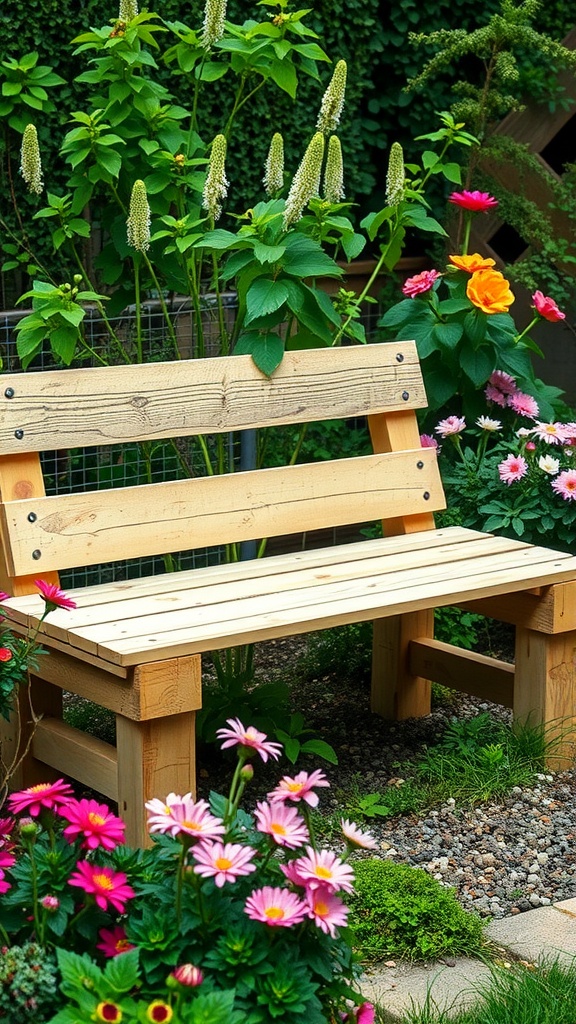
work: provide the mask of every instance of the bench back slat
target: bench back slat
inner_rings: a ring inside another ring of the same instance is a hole
[[[434,450],[416,450],[178,481],[10,502],[4,506],[4,524],[10,570],[16,576],[84,565],[294,533],[397,516],[427,513],[445,507],[444,496]]]
[[[3,375],[0,393],[0,455],[101,445],[240,430],[246,428],[352,417],[394,410],[424,408],[427,403],[416,347],[412,341],[339,348],[288,352],[271,378],[264,377],[248,355],[128,366],[87,368]]]

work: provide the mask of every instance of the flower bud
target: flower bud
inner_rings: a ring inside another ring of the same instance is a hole
[[[334,132],[340,120],[344,102],[347,73],[347,66],[345,60],[339,60],[336,65],[330,82],[323,96],[316,126],[317,130],[325,134]]]
[[[330,203],[338,203],[344,198],[343,175],[343,166],[342,151],[340,141],[336,135],[331,135],[328,144],[328,149],[324,175],[323,189],[325,200]]]
[[[295,175],[286,200],[283,222],[284,230],[301,218],[304,209],[312,197],[318,196],[324,151],[324,137],[322,132],[316,132],[309,144]]]
[[[240,770],[240,777],[244,782],[248,782],[252,780],[254,775],[254,766],[250,763],[245,763]]]
[[[127,221],[127,236],[128,244],[140,252],[144,252],[149,248],[150,240],[150,211],[145,184],[139,179],[134,183],[131,195],[128,220]]]
[[[391,147],[386,180],[386,201],[389,206],[398,206],[403,199],[405,186],[405,176],[404,159],[402,146],[398,142],[394,142]]]
[[[282,134],[275,132],[272,138],[266,160],[265,167],[265,174],[263,180],[266,193],[271,196],[278,192],[283,188],[284,180],[284,146]]]
[[[228,181],[225,174],[225,162],[227,145],[225,136],[219,133],[213,140],[210,157],[208,172],[203,192],[203,208],[207,210],[214,220],[218,219],[222,212],[221,201],[227,194]]]
[[[118,19],[120,21],[126,23],[131,21],[139,15],[137,0],[120,0]]]
[[[42,906],[49,912],[54,913],[59,909],[60,905],[60,900],[56,896],[52,895],[46,895],[40,901]]]
[[[21,162],[20,171],[28,187],[28,191],[40,195],[43,189],[42,170],[38,140],[36,127],[32,124],[28,124],[24,131],[21,149]]]
[[[20,835],[24,838],[34,838],[41,830],[39,825],[30,817],[25,817],[20,820],[19,825],[19,829]]]
[[[200,968],[190,963],[186,963],[178,966],[171,973],[169,978],[173,979],[181,985],[187,987],[196,987],[202,984],[204,976]]]

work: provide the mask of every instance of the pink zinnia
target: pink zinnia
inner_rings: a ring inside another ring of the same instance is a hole
[[[13,652],[8,648],[0,647],[0,662],[6,662],[10,661],[13,657]]]
[[[94,849],[100,846],[107,850],[111,850],[124,841],[125,824],[120,818],[111,813],[108,807],[92,799],[83,799],[77,800],[71,800],[63,807],[59,808],[59,814],[71,823],[63,829],[63,833],[70,842],[74,842],[78,836],[83,835],[81,848]]]
[[[441,275],[437,270],[426,270],[407,279],[402,287],[402,291],[405,296],[412,297],[426,292],[430,290]]]
[[[235,882],[238,877],[247,875],[255,871],[256,867],[252,859],[257,853],[252,847],[240,844],[204,841],[196,846],[194,850],[194,872],[202,877],[213,877],[216,886],[220,888],[227,882]]]
[[[357,825],[347,819],[341,819],[341,826],[343,834],[348,843],[354,846],[365,849],[370,849],[374,850],[378,848],[378,844],[372,835],[359,829]]]
[[[39,815],[42,808],[52,810],[67,802],[73,791],[71,786],[61,778],[53,783],[42,783],[27,788],[10,795],[8,801],[10,812],[17,814],[26,811],[28,815],[35,817]]]
[[[268,794],[268,798],[271,802],[283,800],[291,800],[295,802],[302,800],[312,807],[316,807],[319,802],[319,797],[313,790],[318,787],[329,787],[330,784],[321,770],[314,770],[311,774],[302,771],[294,777],[284,776],[274,790]]]
[[[126,901],[137,895],[127,881],[127,876],[122,872],[116,872],[110,867],[102,866],[86,861],[79,861],[76,865],[76,873],[69,878],[69,884],[83,889],[85,893],[93,895],[97,906],[106,912],[109,904],[120,914],[124,913]]]
[[[515,411],[519,415],[534,419],[538,416],[539,410],[538,404],[533,397],[519,391],[507,397],[507,405]]]
[[[237,745],[241,746],[247,752],[253,751],[259,753],[263,761],[267,761],[269,755],[277,759],[282,751],[282,745],[278,743],[267,740],[267,736],[252,726],[245,728],[238,718],[234,719],[227,719],[227,724],[230,728],[221,728],[216,731],[217,737],[224,740],[222,744],[222,749]]]
[[[309,889],[305,896],[305,901],[308,908],[308,915],[322,931],[336,939],[336,927],[345,926],[349,910],[340,898],[336,896],[328,889],[321,887],[315,890]]]
[[[426,434],[422,434],[420,437],[420,443],[421,447],[425,448],[429,447],[437,449],[439,447],[438,442],[433,436]]]
[[[43,580],[35,580],[34,583],[39,590],[46,603],[49,610],[52,610],[56,608],[75,609],[77,606],[75,602],[67,597],[61,589],[57,585],[50,584]]]
[[[263,888],[254,891],[246,901],[245,912],[251,919],[262,922],[272,927],[289,927],[302,921],[307,915],[308,909],[305,903],[294,893],[279,887],[264,886]]]
[[[299,815],[295,807],[290,807],[277,800],[271,803],[261,802],[257,804],[255,813],[257,829],[261,832],[270,835],[276,844],[291,849],[295,849],[303,845],[309,840],[309,833],[303,818]]]
[[[485,212],[498,206],[498,201],[488,193],[479,191],[472,191],[464,190],[461,192],[454,192],[449,196],[448,201],[462,208],[472,212]]]
[[[551,483],[552,489],[566,500],[576,501],[576,470],[572,469],[561,472]]]
[[[453,415],[439,422],[434,431],[444,438],[461,433],[466,427],[465,417],[458,417]]]
[[[568,439],[568,437],[565,425],[559,422],[545,423],[541,422],[537,422],[531,432],[540,439],[552,444],[564,444]]]
[[[179,798],[174,794],[170,794],[165,804],[157,800],[153,800],[146,803],[146,808],[154,813],[148,815],[148,822],[150,833],[157,832],[170,834],[174,837],[182,833],[198,838],[216,838],[225,832],[225,826],[220,819],[211,814],[209,804],[204,800],[194,801],[193,796],[189,793]]]
[[[504,371],[500,370],[493,371],[488,380],[488,384],[496,388],[502,393],[506,395],[513,394],[518,390],[515,378]]]
[[[368,1002],[364,1002],[355,1010],[355,1018],[356,1024],[374,1024],[375,1018],[375,1009],[372,1003]]]
[[[107,958],[115,957],[136,947],[128,941],[124,928],[120,924],[111,929],[101,928],[98,934],[101,941],[96,944],[96,948],[102,951]]]
[[[505,394],[492,385],[488,384],[485,389],[485,396],[488,402],[492,402],[504,408],[507,404],[507,398]]]
[[[499,474],[501,480],[509,485],[523,478],[528,471],[528,465],[524,457],[511,454],[497,466]]]
[[[535,310],[542,318],[550,322],[556,322],[565,319],[566,314],[560,310],[555,301],[551,298],[543,295],[541,291],[537,290],[532,296]]]
[[[6,850],[0,850],[0,893],[5,893],[10,889],[11,883],[5,880],[5,873],[4,869],[11,868],[14,864],[16,859],[14,855]]]
[[[352,892],[354,877],[352,868],[346,864],[332,851],[324,850],[317,851],[309,845],[306,849],[306,855],[298,858],[294,863],[298,875],[302,878],[307,889],[314,889],[322,886],[332,892],[339,890]]]

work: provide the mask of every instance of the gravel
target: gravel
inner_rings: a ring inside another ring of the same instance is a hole
[[[458,806],[453,799],[421,813],[391,818],[374,817],[361,825],[379,842],[378,857],[422,868],[444,885],[453,887],[462,905],[486,918],[501,918],[576,896],[576,770],[540,774],[531,787],[517,787],[502,800],[473,807]],[[320,809],[338,818],[343,792],[376,793],[399,783],[400,767],[439,739],[448,721],[488,712],[498,721],[509,721],[509,713],[501,707],[460,695],[425,718],[390,724],[370,713],[368,685],[364,682],[345,683],[332,676],[305,681],[298,677],[298,658],[305,644],[301,639],[262,644],[258,656],[260,679],[268,680],[275,675],[295,679],[291,686],[294,710],[301,710],[315,735],[332,744],[338,755],[337,767],[315,758],[302,758],[293,771],[283,763],[258,764],[251,790],[249,804],[275,785],[281,775],[322,767],[331,783],[331,790],[320,790]],[[222,761],[200,754],[199,791],[204,796],[212,789],[227,788],[230,764],[222,771]]]

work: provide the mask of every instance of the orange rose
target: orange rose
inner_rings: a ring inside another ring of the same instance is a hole
[[[480,270],[489,269],[495,266],[495,261],[490,258],[484,258],[478,252],[470,255],[450,255],[449,259],[453,265],[459,269],[472,274]]]
[[[515,297],[510,288],[509,283],[500,272],[490,269],[483,269],[474,272],[468,282],[466,292],[468,297],[473,304],[488,314],[493,314],[507,312]]]

